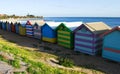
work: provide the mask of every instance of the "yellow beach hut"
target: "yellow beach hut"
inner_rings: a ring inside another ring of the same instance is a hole
[[[20,21],[19,32],[20,35],[25,36],[26,34],[26,21]]]

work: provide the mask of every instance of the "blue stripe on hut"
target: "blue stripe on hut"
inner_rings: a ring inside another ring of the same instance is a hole
[[[103,43],[102,56],[104,58],[110,59],[117,62],[120,62],[120,26],[113,28],[112,30],[108,31],[103,34],[102,35],[103,39]]]
[[[99,51],[102,49],[102,38],[100,38],[100,34],[104,33],[106,31],[110,30],[111,28],[104,23],[102,22],[94,22],[92,23],[87,23],[83,24],[77,28],[74,32],[75,32],[75,36],[74,41],[75,39],[74,46],[75,44],[74,50],[76,51],[80,51],[80,52],[92,55],[96,55],[98,52]]]
[[[26,35],[29,37],[33,37],[33,26],[31,22],[29,21],[27,21],[26,26]]]
[[[55,30],[56,28],[61,22],[46,22],[42,27],[41,32],[42,30],[42,40],[45,41],[53,43],[57,43],[56,42],[57,35]]]

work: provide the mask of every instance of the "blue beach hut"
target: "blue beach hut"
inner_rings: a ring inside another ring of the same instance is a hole
[[[16,33],[19,34],[19,29],[20,23],[17,23],[16,21],[15,25]]]
[[[11,22],[7,20],[6,27],[6,28],[7,31],[11,31],[11,25],[10,27],[11,23],[10,25]]]
[[[85,23],[80,26],[76,29],[74,33],[75,33],[74,41],[75,39],[74,46],[74,50],[77,51],[88,54],[93,55],[97,54],[99,50],[100,52],[102,48],[102,38],[100,38],[100,35],[105,32],[111,29],[111,28],[102,22],[94,22],[92,23]]]
[[[7,24],[6,26],[7,22],[8,21],[2,23],[2,28],[3,30],[7,30]]]
[[[11,33],[11,22],[8,22],[7,25],[7,31],[10,31]]]
[[[120,62],[120,26],[113,28],[112,30],[108,31],[103,34],[102,33],[103,40],[103,44],[102,53],[102,57],[105,58],[118,62]]]
[[[42,33],[42,40],[45,41],[53,43],[56,43],[57,34],[55,30],[56,28],[60,23],[61,22],[46,22],[42,27],[41,29]]]
[[[4,22],[0,21],[0,29],[2,29],[2,23]]]

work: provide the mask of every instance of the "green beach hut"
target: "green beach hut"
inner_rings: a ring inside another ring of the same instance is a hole
[[[63,22],[65,23],[61,23],[56,29],[57,33],[57,41],[58,45],[64,46],[64,47],[72,49],[74,46],[74,35],[73,31],[79,26],[83,23],[81,22]]]

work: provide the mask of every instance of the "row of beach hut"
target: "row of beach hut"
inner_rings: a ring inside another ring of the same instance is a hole
[[[76,22],[47,22],[41,21],[43,22],[37,21],[23,21],[25,22],[17,21],[16,23],[14,22],[2,22],[1,20],[0,24],[0,28],[4,30],[6,30],[17,33],[18,34],[30,37],[33,37],[39,39],[43,41],[51,42],[52,43],[56,43],[61,46],[71,49],[74,49],[74,51],[78,51],[84,53],[92,55],[96,55],[98,52],[102,52],[102,57],[113,60],[119,62],[120,62],[120,27],[117,27],[113,28],[113,29],[104,23],[102,22],[94,22],[90,23]]]

